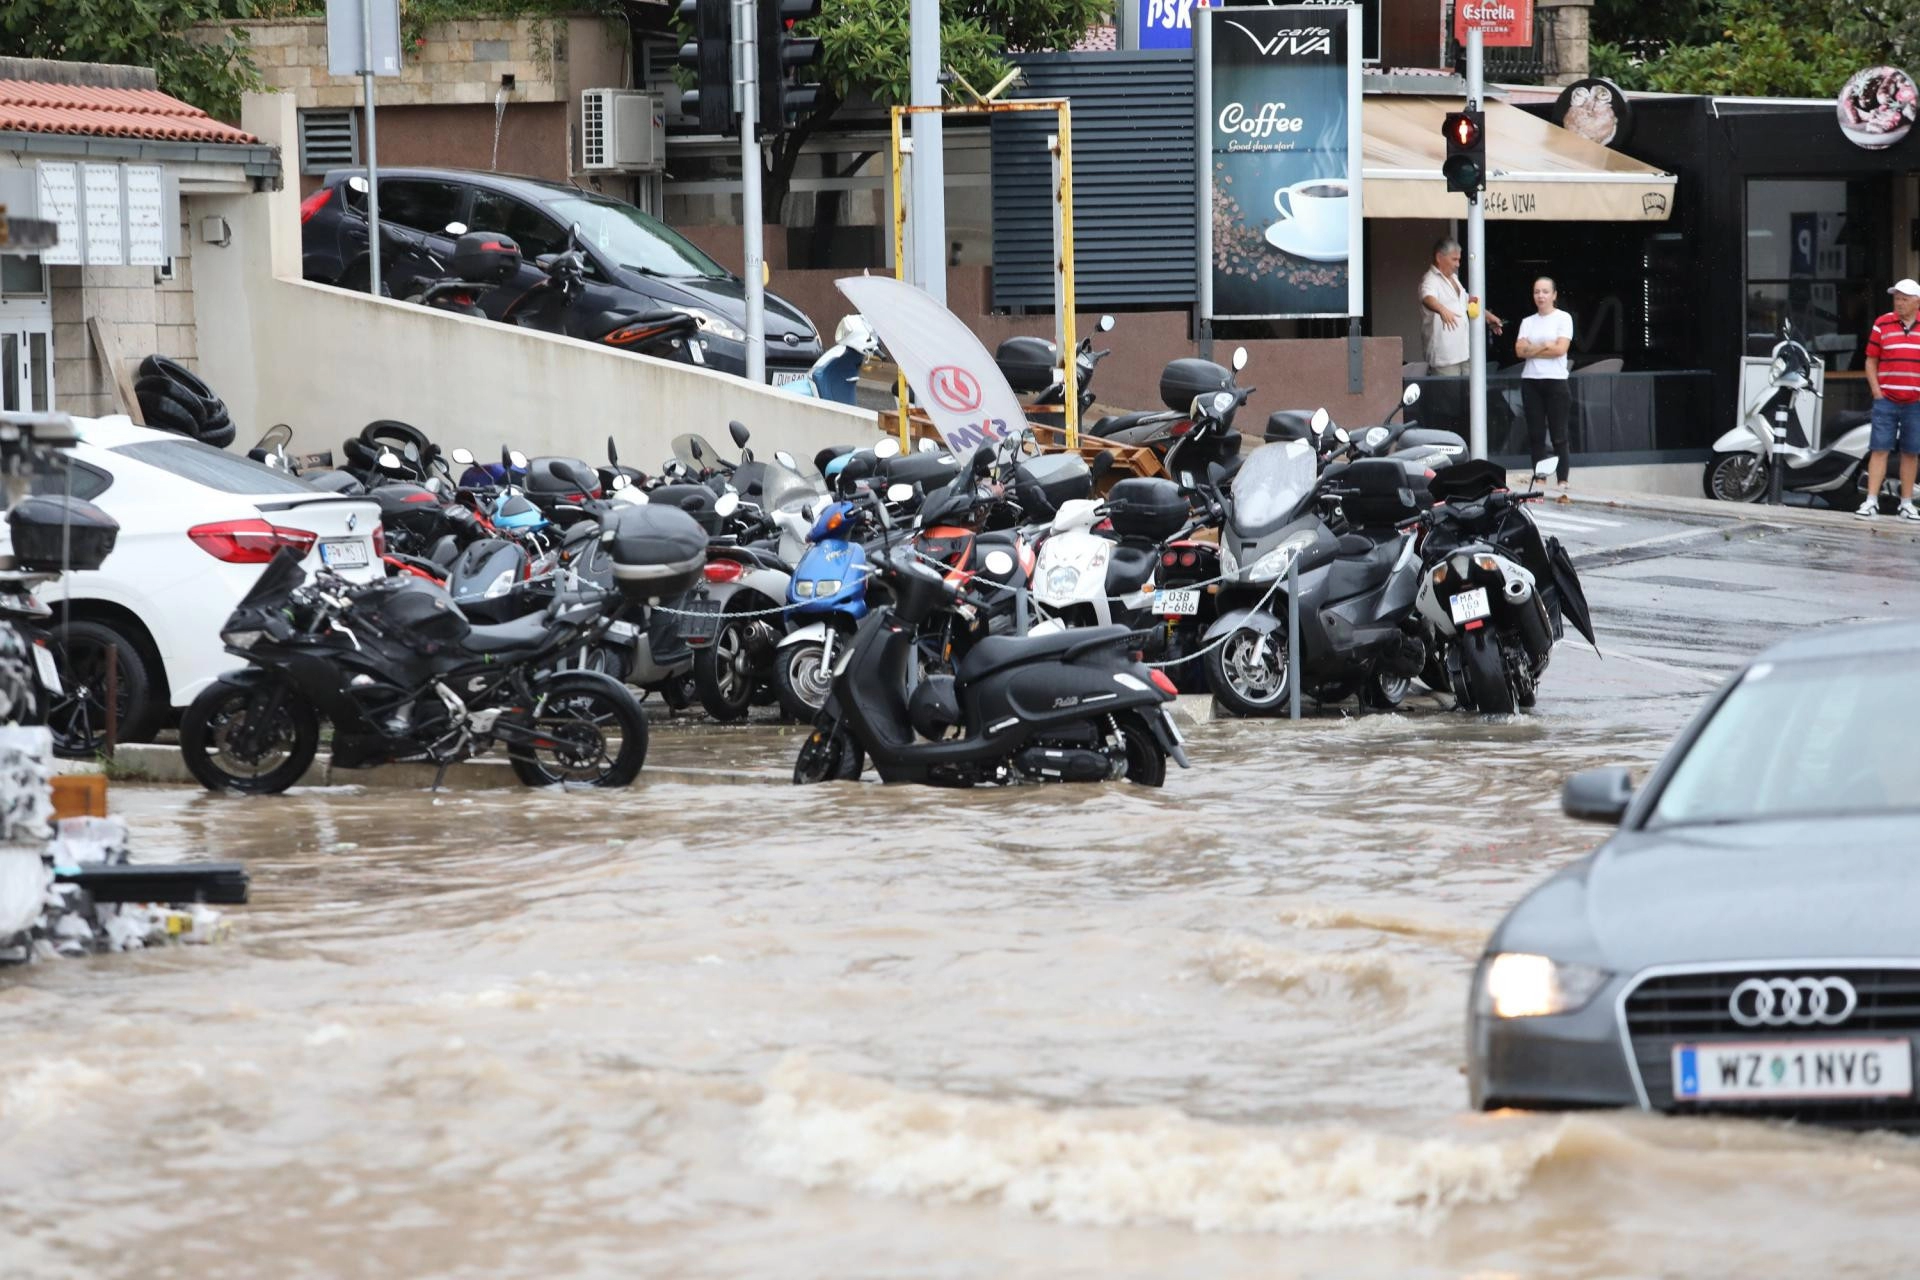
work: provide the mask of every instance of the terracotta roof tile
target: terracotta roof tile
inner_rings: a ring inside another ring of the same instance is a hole
[[[0,130],[236,144],[257,144],[258,138],[218,121],[197,108],[156,90],[130,90],[0,79]]]

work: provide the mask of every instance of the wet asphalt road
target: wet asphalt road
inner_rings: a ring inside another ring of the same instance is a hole
[[[1605,657],[1572,642],[1558,650],[1536,714],[1498,722],[1458,716],[1430,698],[1399,715],[1212,725],[1190,734],[1196,766],[1156,794],[1119,787],[968,792],[779,785],[798,740],[780,727],[661,726],[654,761],[734,772],[712,785],[646,779],[623,795],[391,794],[340,788],[251,801],[155,787],[116,790],[143,856],[244,857],[257,894],[222,945],[53,964],[0,978],[0,1275],[901,1277],[1890,1275],[1902,1272],[1920,1192],[1920,1143],[1711,1121],[1468,1114],[1461,1071],[1466,978],[1488,928],[1530,886],[1597,840],[1556,811],[1559,779],[1591,764],[1648,766],[1726,672],[1778,635],[1834,619],[1920,614],[1920,540],[1893,529],[1642,513],[1578,504],[1541,513],[1580,561]]]

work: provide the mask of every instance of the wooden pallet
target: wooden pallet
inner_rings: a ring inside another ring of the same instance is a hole
[[[1097,493],[1104,495],[1118,480],[1141,476],[1149,477],[1165,475],[1159,456],[1150,448],[1123,445],[1081,432],[1077,452],[1091,463],[1103,453],[1112,454],[1113,461],[1096,484]],[[1035,443],[1042,452],[1065,452],[1067,447],[1064,428],[1029,422]],[[941,444],[942,438],[937,428],[923,411],[916,409],[910,413],[909,430],[913,440],[927,439]],[[897,410],[878,414],[883,430],[897,438],[899,431],[899,415]]]

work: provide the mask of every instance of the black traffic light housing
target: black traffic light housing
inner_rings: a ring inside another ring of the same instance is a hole
[[[817,109],[820,87],[798,82],[797,71],[819,60],[822,42],[817,38],[794,34],[793,25],[819,15],[822,0],[757,0],[758,27],[757,36],[759,100],[758,120],[763,132],[774,133],[782,130],[794,119]]]
[[[1475,107],[1460,111],[1448,112],[1442,125],[1446,144],[1446,156],[1442,167],[1448,191],[1465,193],[1472,197],[1484,189],[1486,183],[1487,163],[1483,111]]]
[[[683,93],[682,112],[697,118],[702,133],[731,134],[737,129],[732,103],[732,37],[731,0],[681,0],[677,10],[681,24],[693,37],[679,48],[677,63],[695,72],[695,85]]]

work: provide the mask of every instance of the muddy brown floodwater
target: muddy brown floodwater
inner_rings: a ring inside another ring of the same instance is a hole
[[[661,731],[656,760],[740,771],[714,785],[644,781],[623,795],[313,791],[250,801],[174,789],[117,790],[145,854],[244,857],[257,889],[224,945],[40,965],[0,979],[0,1274],[7,1276],[809,1277],[1752,1276],[1891,1274],[1906,1269],[1920,1189],[1920,1147],[1900,1139],[1623,1115],[1476,1115],[1466,1110],[1462,1029],[1469,971],[1488,929],[1523,892],[1602,834],[1558,815],[1560,777],[1595,763],[1649,764],[1711,686],[1711,673],[1563,649],[1540,714],[1499,724],[1427,710],[1357,720],[1215,726],[1192,735],[1195,766],[1157,794],[1121,786],[965,792],[779,785],[797,741],[779,728]]]

